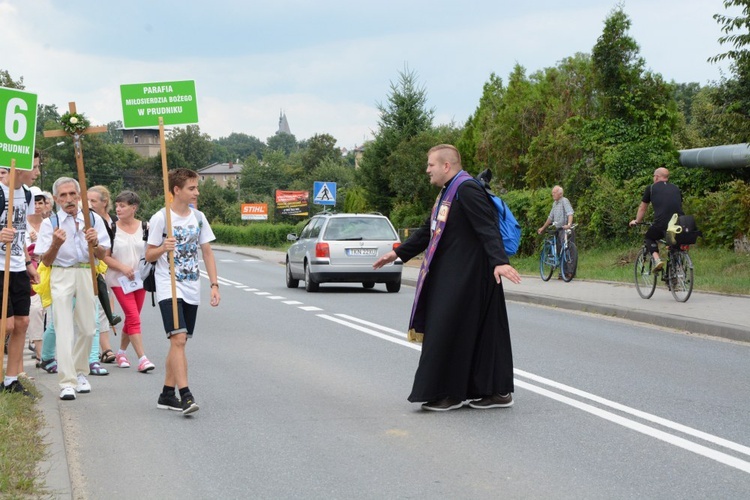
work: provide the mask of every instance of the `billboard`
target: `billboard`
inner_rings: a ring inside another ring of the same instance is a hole
[[[309,215],[309,192],[305,191],[286,191],[276,190],[276,211],[277,215],[287,215],[305,217]]]

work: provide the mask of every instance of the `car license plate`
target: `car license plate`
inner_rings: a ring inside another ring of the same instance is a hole
[[[378,251],[374,248],[347,248],[345,253],[349,256],[375,256]]]

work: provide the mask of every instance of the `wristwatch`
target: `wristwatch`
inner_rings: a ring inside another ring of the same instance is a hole
[[[214,287],[219,288],[219,284],[217,283],[211,283],[210,287],[212,288]]]

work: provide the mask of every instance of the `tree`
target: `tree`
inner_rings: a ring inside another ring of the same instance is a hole
[[[111,144],[123,144],[123,123],[121,120],[117,120],[108,123],[107,126],[108,131],[104,134],[102,134],[102,138],[106,143]]]
[[[261,159],[266,146],[261,140],[253,136],[242,133],[237,133],[233,132],[229,136],[220,138],[213,141],[214,145],[214,154],[211,161],[219,162],[236,161],[247,157],[252,154],[259,160]]]
[[[49,122],[53,122],[55,126],[50,126],[50,128],[54,128],[59,125],[61,116],[56,105],[46,105],[39,103],[37,109],[37,126],[36,130],[38,135],[45,129],[45,125]]]
[[[602,35],[598,39],[592,53],[592,58],[594,65],[594,75],[597,87],[602,93],[601,101],[606,113],[611,117],[626,118],[628,114],[627,100],[623,98],[623,93],[628,92],[638,85],[641,73],[645,64],[644,60],[638,56],[639,48],[637,42],[627,34],[631,26],[631,21],[619,5],[607,17]]]
[[[390,211],[395,194],[390,182],[391,174],[394,170],[411,167],[396,161],[389,161],[390,156],[400,143],[408,140],[431,127],[434,110],[426,108],[427,95],[424,87],[419,86],[416,73],[407,69],[401,72],[397,83],[391,82],[386,104],[378,103],[377,107],[380,113],[379,129],[375,136],[375,140],[365,145],[365,149],[358,173],[359,181],[365,191],[368,203],[376,210],[387,215]]]
[[[326,160],[341,164],[342,162],[340,149],[336,148],[336,140],[331,134],[316,134],[306,142],[305,147],[301,153],[302,166],[305,172],[310,173],[314,170]]]
[[[733,78],[723,78],[715,96],[715,103],[722,108],[724,125],[726,129],[732,131],[731,138],[732,142],[747,142],[750,138],[750,52],[747,48],[750,43],[750,0],[724,0],[724,8],[737,7],[742,7],[742,14],[734,17],[716,13],[713,17],[722,26],[721,31],[725,34],[718,39],[721,44],[729,44],[732,48],[709,59],[710,62],[718,62],[727,59],[732,60],[731,69]]]
[[[7,70],[0,70],[0,87],[12,88],[20,90],[24,90],[23,77],[18,80],[13,79],[10,74]]]
[[[273,136],[268,138],[266,142],[268,149],[272,150],[281,151],[286,155],[289,155],[298,149],[298,145],[294,135],[285,133],[278,133]]]
[[[212,143],[209,134],[201,134],[199,125],[189,125],[184,128],[176,128],[170,132],[167,138],[167,149],[179,153],[187,164],[187,168],[194,170],[198,170],[207,166],[211,157]],[[171,164],[170,168],[175,168]]]

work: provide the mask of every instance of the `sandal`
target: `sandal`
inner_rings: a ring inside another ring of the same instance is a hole
[[[57,373],[57,363],[55,358],[47,360],[42,360],[38,365],[38,367],[43,369],[49,373],[53,374]]]
[[[93,362],[89,364],[90,368],[90,374],[93,375],[100,376],[104,376],[109,374],[108,370],[100,366],[99,362]]]
[[[116,359],[115,355],[111,349],[106,349],[100,356],[100,361],[103,363],[113,363]]]

